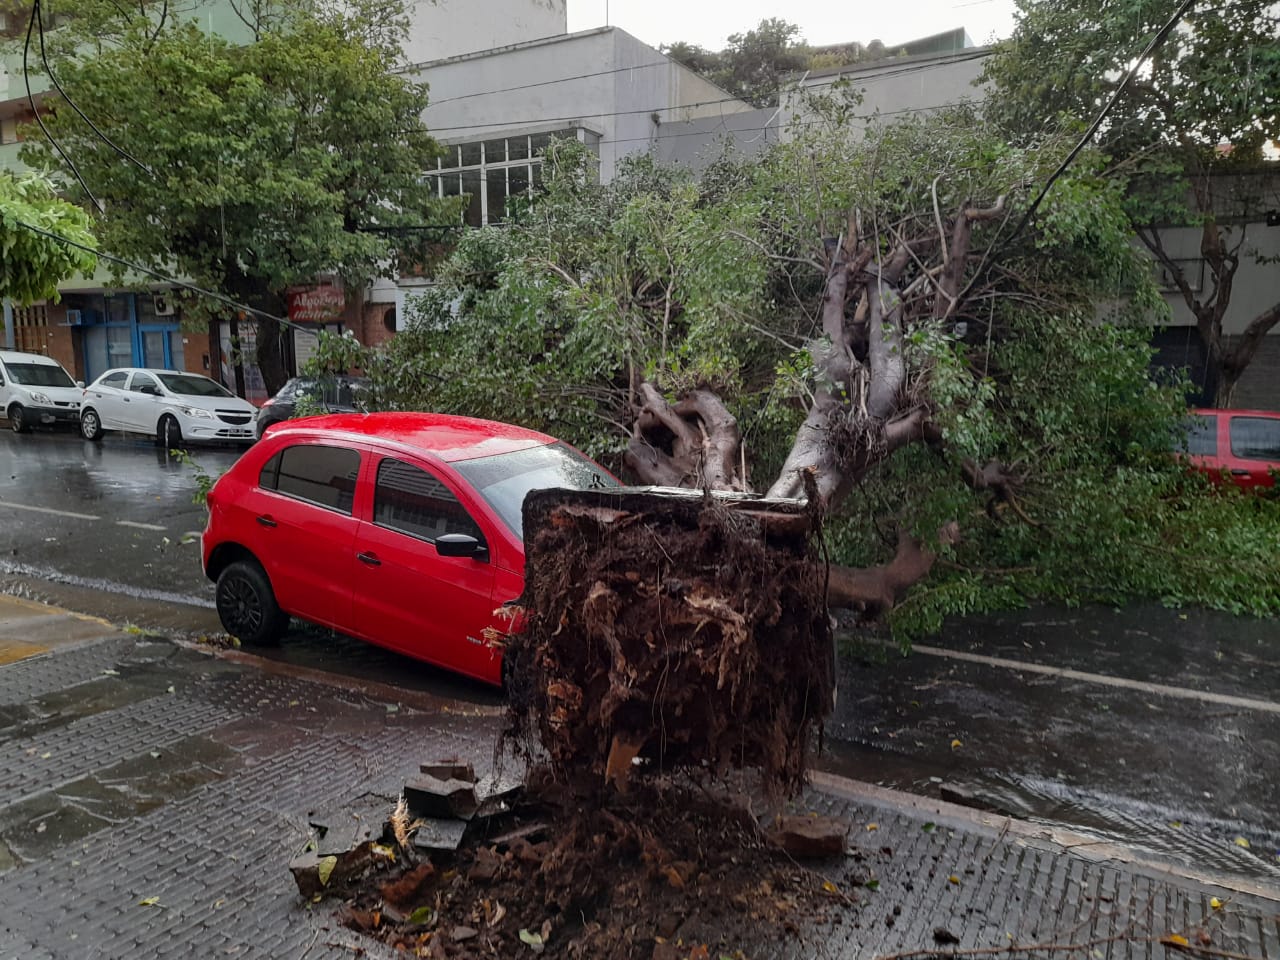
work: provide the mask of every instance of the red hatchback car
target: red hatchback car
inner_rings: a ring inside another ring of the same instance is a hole
[[[215,484],[208,496],[209,517],[202,539],[203,570],[216,584],[216,607],[225,630],[248,644],[278,641],[291,615],[491,683],[501,683],[501,646],[489,640],[509,633],[512,624],[497,609],[523,591],[524,559],[521,510],[526,493],[537,488],[615,486],[618,482],[603,468],[561,441],[534,431],[491,421],[424,413],[339,414],[287,422],[274,427]]]
[[[1238,486],[1246,488],[1274,486],[1274,473],[1280,470],[1280,412],[1230,409],[1195,409],[1190,411],[1186,425],[1186,437],[1182,444],[1182,453],[1194,468],[1209,475],[1214,480],[1226,479]]]

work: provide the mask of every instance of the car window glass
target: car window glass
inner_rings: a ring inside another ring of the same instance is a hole
[[[140,373],[134,373],[130,382],[129,388],[130,392],[142,392],[144,386],[150,386],[159,392],[159,388],[156,380],[148,374]]]
[[[116,388],[117,389],[123,389],[128,376],[126,372],[116,372],[107,375],[97,382],[99,386]]]
[[[60,365],[53,363],[25,362],[11,362],[6,364],[10,379],[16,384],[39,387],[74,387],[75,383]]]
[[[222,398],[235,396],[231,392],[219,384],[204,376],[188,374],[160,374],[160,379],[169,391],[180,396],[215,397]]]
[[[1232,417],[1230,421],[1230,443],[1233,456],[1245,459],[1280,461],[1280,419],[1257,417]]]
[[[277,453],[269,459],[260,472],[259,481],[259,486],[265,489],[276,490],[278,485],[278,481],[280,464],[282,458],[281,453]]]
[[[517,536],[522,536],[522,508],[525,497],[530,490],[548,488],[589,489],[618,486],[617,481],[599,466],[563,443],[555,443],[497,455],[461,461],[454,466]]]
[[[421,468],[388,457],[379,464],[374,503],[374,523],[431,542],[443,535],[455,533],[470,535],[483,542],[483,536],[477,524],[450,490],[436,477]]]
[[[309,444],[298,444],[281,451],[275,489],[280,493],[348,514],[352,514],[356,484],[360,463],[359,451],[348,448]]]
[[[1189,455],[1208,456],[1217,456],[1217,417],[1194,415],[1184,420],[1184,432],[1176,448]]]

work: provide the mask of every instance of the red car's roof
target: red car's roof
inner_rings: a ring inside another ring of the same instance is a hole
[[[301,433],[340,433],[362,439],[374,439],[401,444],[430,453],[449,462],[507,453],[556,442],[555,438],[529,429],[493,421],[434,413],[400,412],[383,412],[366,414],[336,414],[286,421],[270,429],[269,437]]]
[[[1189,412],[1193,414],[1211,416],[1221,415],[1228,416],[1245,416],[1267,418],[1280,418],[1280,411],[1237,408],[1192,408]]]

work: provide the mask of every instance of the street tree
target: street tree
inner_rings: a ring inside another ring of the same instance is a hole
[[[52,98],[44,132],[33,128],[23,154],[29,164],[60,170],[80,202],[99,204],[98,229],[103,249],[157,271],[183,276],[246,306],[246,319],[257,321],[257,361],[270,391],[284,383],[280,323],[289,286],[337,275],[352,290],[399,258],[416,259],[414,227],[439,222],[445,213],[421,175],[438,151],[421,119],[428,98],[425,86],[396,71],[404,22],[402,4],[348,5],[330,10],[310,3],[236,5],[245,25],[240,37],[210,35],[200,22],[164,6],[125,7],[86,0],[81,10],[70,0],[58,8],[66,24],[49,32],[50,67],[64,96]],[[197,298],[186,302],[188,316],[226,315],[221,304]]]
[[[1171,279],[1194,317],[1216,380],[1216,405],[1231,406],[1236,386],[1267,333],[1280,322],[1280,298],[1254,315],[1236,318],[1233,295],[1240,265],[1259,256],[1248,224],[1275,207],[1277,163],[1265,161],[1264,149],[1280,128],[1280,8],[1267,0],[1231,0],[1211,6],[1192,6],[1113,107],[1100,133],[1099,145],[1112,159],[1111,173],[1130,183],[1125,210],[1138,237]],[[995,86],[991,113],[1013,137],[1037,137],[1048,126],[1092,120],[1115,92],[1127,63],[1171,15],[1170,5],[1149,0],[1114,3],[1092,0],[1066,5],[1043,0],[1020,0],[1016,30],[987,61],[984,78]],[[1208,272],[1204,288],[1162,236],[1163,228],[1192,227],[1200,233],[1199,253]],[[1223,335],[1225,322],[1234,319],[1243,331],[1233,338]]]
[[[810,49],[800,36],[799,27],[780,18],[765,18],[752,30],[730,35],[726,47],[720,51],[709,51],[697,45],[679,42],[662,47],[665,54],[703,75],[732,94],[758,107],[776,104],[779,90],[786,78],[807,68],[810,58]]]
[[[24,306],[36,300],[57,299],[57,284],[77,273],[91,275],[96,265],[96,256],[88,249],[95,246],[88,215],[79,207],[59,197],[51,181],[33,174],[17,175],[0,171],[0,297]],[[46,234],[56,235],[72,242],[62,242]]]
[[[874,128],[858,141],[842,126],[812,127],[754,160],[722,159],[696,180],[634,159],[608,185],[595,184],[586,148],[563,142],[547,152],[546,190],[507,229],[467,233],[390,348],[360,359],[376,380],[375,401],[384,407],[465,412],[534,426],[567,438],[639,482],[813,496],[827,508],[835,557],[850,569],[832,574],[830,600],[869,617],[888,611],[945,556],[948,588],[913,606],[921,626],[949,611],[1036,595],[1117,599],[1136,593],[1274,608],[1275,585],[1248,594],[1209,574],[1189,578],[1179,561],[1176,510],[1201,509],[1193,485],[1167,460],[1173,424],[1185,401],[1178,385],[1151,382],[1141,317],[1163,306],[1142,258],[1132,246],[1121,184],[1104,176],[1101,156],[1086,152],[1058,183],[1025,231],[1014,230],[1032,195],[1071,146],[1062,136],[1013,147],[964,109]],[[1233,565],[1251,584],[1271,583],[1268,538],[1255,532]],[[1103,303],[1119,304],[1111,322],[1097,322]]]

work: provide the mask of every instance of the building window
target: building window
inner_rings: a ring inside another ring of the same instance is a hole
[[[527,193],[541,183],[543,153],[553,137],[577,139],[595,148],[599,138],[580,127],[554,132],[494,139],[450,145],[428,176],[434,182],[439,197],[467,196],[469,200],[464,212],[464,221],[472,227],[504,222],[510,215],[510,199]]]

